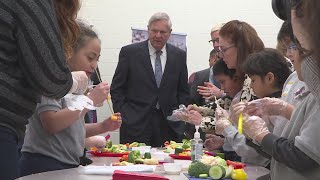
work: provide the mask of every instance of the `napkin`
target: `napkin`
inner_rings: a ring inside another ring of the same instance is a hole
[[[119,166],[101,166],[89,165],[81,168],[83,169],[81,169],[82,174],[101,175],[111,175],[115,172],[113,171],[119,170],[129,172],[154,172],[156,167],[157,166],[151,165],[137,165]]]
[[[112,177],[113,180],[169,180],[169,179],[163,176],[158,175],[154,174],[149,174],[133,173],[121,171],[117,170],[118,171],[115,171]]]
[[[67,94],[64,98],[67,106],[68,108],[69,109],[73,111],[78,110],[82,111],[85,107],[86,108],[90,110],[96,110],[96,108],[93,104],[93,101],[86,96],[85,95],[81,95]]]

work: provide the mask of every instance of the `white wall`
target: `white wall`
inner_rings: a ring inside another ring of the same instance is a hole
[[[208,67],[208,59],[209,53],[212,48],[208,42],[210,38],[209,32],[214,24],[228,21],[236,19],[248,22],[255,28],[267,47],[275,47],[276,43],[276,36],[282,22],[274,15],[271,6],[271,0],[198,0],[164,0],[160,1],[152,0],[82,0],[82,6],[79,15],[80,18],[84,19],[94,26],[95,29],[99,34],[102,41],[102,51],[99,65],[103,80],[111,82],[118,60],[118,55],[121,47],[131,43],[131,27],[140,28],[146,28],[148,20],[153,13],[161,11],[168,13],[173,23],[173,32],[187,33],[188,63],[189,76],[192,72],[204,69]],[[111,114],[106,105],[98,110],[98,116],[99,120]]]

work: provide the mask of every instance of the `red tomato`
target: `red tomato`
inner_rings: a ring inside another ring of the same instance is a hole
[[[240,162],[236,162],[228,160],[226,161],[227,163],[227,165],[235,167],[233,168],[235,169],[243,169],[245,166],[245,164]]]

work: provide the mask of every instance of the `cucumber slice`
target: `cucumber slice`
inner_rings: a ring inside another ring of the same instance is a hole
[[[223,167],[225,168],[226,172],[225,178],[231,178],[231,175],[233,168],[234,167],[228,166]]]
[[[208,174],[201,174],[200,173],[199,178],[208,178]]]
[[[224,178],[226,174],[226,172],[225,168],[219,165],[216,165],[212,166],[209,170],[209,175],[212,179],[217,180]]]

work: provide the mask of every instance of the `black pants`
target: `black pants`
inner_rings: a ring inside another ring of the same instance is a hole
[[[161,110],[154,108],[148,113],[148,114],[146,118],[145,118],[147,122],[146,126],[140,126],[143,127],[140,132],[132,132],[132,130],[124,121],[123,123],[120,130],[120,143],[124,144],[125,143],[139,142],[143,142],[153,147],[159,147],[163,146],[164,142],[172,140],[177,141],[181,141],[181,139],[177,133],[169,126],[168,121],[164,116]]]
[[[0,126],[0,161],[1,159],[0,168],[0,179],[9,180],[15,179],[18,175],[18,162],[20,155],[20,149],[21,147],[16,135],[13,131],[6,127]]]
[[[43,172],[58,170],[73,168],[78,167],[78,165],[65,164],[55,159],[48,156],[42,155],[43,154],[31,153],[23,152],[21,158],[19,162],[20,172],[20,177],[22,176],[26,176],[32,174]]]

